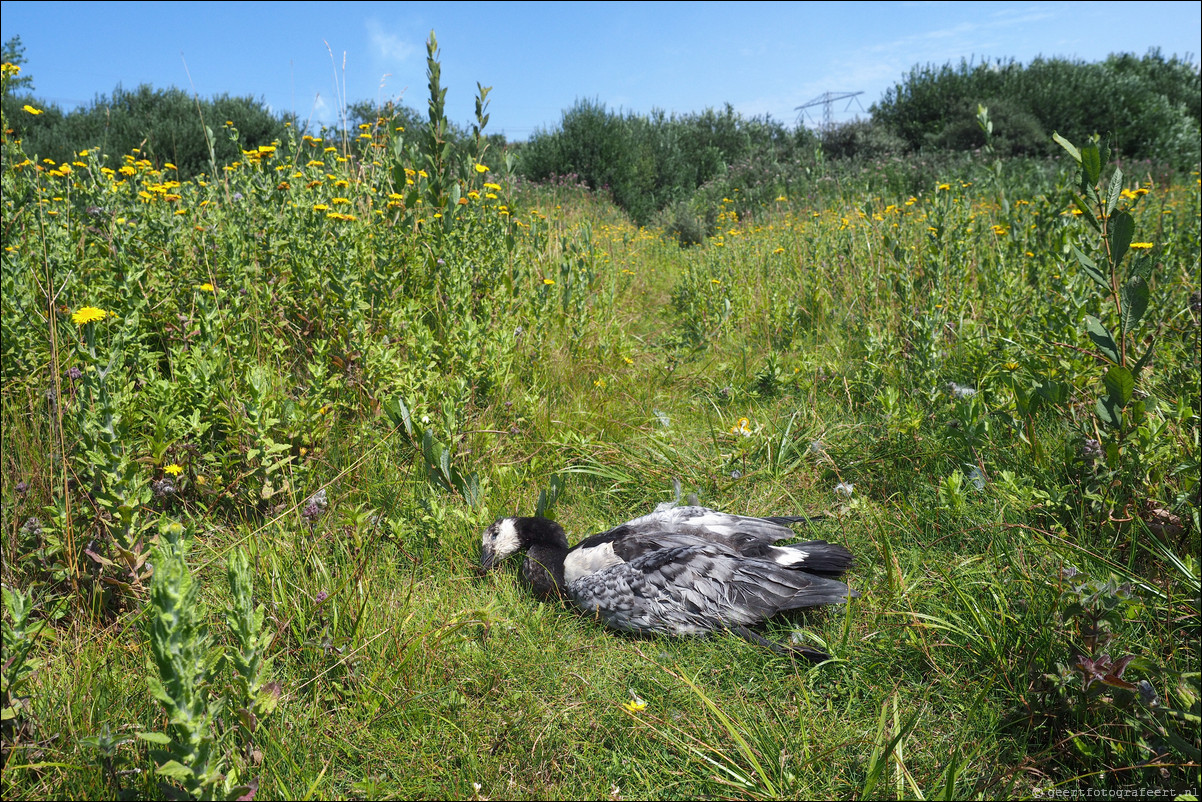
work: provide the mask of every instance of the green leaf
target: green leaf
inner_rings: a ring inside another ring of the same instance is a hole
[[[1080,150],[1083,182],[1082,189],[1083,193],[1086,188],[1096,186],[1100,177],[1102,163],[1099,145],[1095,142],[1091,142]]]
[[[408,435],[413,436],[413,427],[410,413],[406,405],[401,397],[397,396],[397,398],[386,400],[383,405],[383,409],[393,423],[402,425]]]
[[[175,780],[181,783],[186,783],[194,778],[195,774],[192,770],[175,760],[170,760],[156,768],[156,774]]]
[[[170,737],[163,733],[155,732],[136,732],[135,735],[138,739],[161,745],[168,745],[172,742]]]
[[[1110,290],[1110,285],[1107,278],[1096,265],[1096,263],[1075,246],[1071,246],[1077,261],[1084,270],[1099,286],[1108,291]]]
[[[1150,276],[1154,265],[1152,254],[1147,252],[1142,252],[1133,258],[1133,262],[1128,274],[1129,279],[1137,277],[1147,280]]]
[[[1082,160],[1081,152],[1070,142],[1061,136],[1057,132],[1053,132],[1052,139],[1070,154],[1079,165]]]
[[[1137,327],[1146,312],[1149,301],[1150,294],[1147,282],[1142,277],[1134,276],[1121,287],[1123,330],[1127,334]]]
[[[1100,224],[1093,213],[1085,200],[1078,195],[1074,194],[1073,199],[1074,203],[1081,212],[1084,219],[1096,230],[1100,232],[1101,228]]]
[[[1130,401],[1133,393],[1135,382],[1132,373],[1124,367],[1116,365],[1109,368],[1103,379],[1109,398],[1121,408],[1126,406]]]
[[[1153,353],[1155,341],[1154,338],[1149,344],[1147,351],[1139,358],[1132,368],[1133,375],[1137,377],[1142,370],[1150,361]]]
[[[1113,400],[1107,397],[1103,397],[1098,399],[1095,406],[1095,412],[1097,416],[1103,423],[1112,428],[1120,428],[1122,419],[1122,412],[1120,408],[1114,404]]]
[[[1111,263],[1116,269],[1126,254],[1133,238],[1135,226],[1134,220],[1130,213],[1124,211],[1114,216],[1111,221],[1110,238]]]
[[[1111,178],[1107,194],[1106,215],[1112,214],[1117,205],[1121,195],[1123,174],[1120,168],[1116,168]]]
[[[1117,364],[1120,360],[1118,347],[1113,337],[1103,323],[1097,318],[1091,315],[1086,317],[1087,334],[1099,349],[1104,357],[1110,361]]]

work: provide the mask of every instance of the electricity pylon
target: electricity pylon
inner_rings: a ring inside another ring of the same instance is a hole
[[[819,130],[829,130],[832,126],[832,107],[835,102],[845,99],[849,100],[846,110],[850,108],[851,102],[857,96],[864,93],[862,91],[852,92],[833,92],[829,91],[795,108],[798,113],[798,122],[802,123],[802,118],[806,115],[804,109],[823,104],[823,121]],[[859,101],[855,101],[859,106]]]

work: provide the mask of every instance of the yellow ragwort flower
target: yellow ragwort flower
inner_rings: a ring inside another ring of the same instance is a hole
[[[82,325],[102,320],[114,313],[94,307],[84,306],[71,315],[72,322],[78,325]]]

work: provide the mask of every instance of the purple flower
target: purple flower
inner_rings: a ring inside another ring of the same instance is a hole
[[[309,498],[302,512],[302,516],[311,526],[315,521],[328,507],[327,491],[323,488]]]
[[[1109,686],[1131,690],[1136,689],[1136,686],[1122,679],[1123,674],[1127,666],[1135,656],[1129,655],[1112,662],[1109,654],[1103,654],[1094,660],[1083,655],[1078,657],[1077,667],[1082,673],[1084,680],[1084,688],[1088,688],[1094,681],[1100,681]]]
[[[329,597],[329,593],[323,589],[316,595],[315,600],[316,604],[320,605]]]
[[[78,367],[74,366],[69,368],[67,372],[67,376],[69,379],[76,380],[80,379],[82,376],[82,370]]]

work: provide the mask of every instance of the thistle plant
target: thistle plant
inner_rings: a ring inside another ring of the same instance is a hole
[[[229,652],[229,660],[234,670],[233,682],[234,688],[233,700],[239,722],[244,731],[242,755],[248,759],[251,737],[257,730],[261,721],[275,709],[280,691],[278,683],[265,683],[265,669],[268,663],[267,654],[274,636],[263,628],[265,609],[264,604],[255,605],[253,595],[253,578],[247,557],[240,549],[231,555],[227,575],[232,598],[226,617],[227,626],[236,639],[237,649]]]
[[[2,720],[3,762],[7,763],[8,751],[16,733],[24,726],[27,720],[26,715],[29,705],[29,697],[24,694],[28,689],[32,676],[42,663],[32,656],[33,647],[43,625],[33,625],[31,619],[34,606],[31,595],[5,586],[0,591],[3,600],[2,649],[3,672],[0,676],[0,716]]]
[[[265,683],[263,674],[273,636],[263,630],[264,606],[253,604],[253,582],[247,557],[237,550],[231,557],[227,576],[232,597],[226,621],[238,647],[233,651],[213,650],[210,636],[200,623],[205,613],[198,600],[198,588],[187,566],[186,557],[192,533],[177,521],[161,525],[159,549],[148,609],[148,631],[156,672],[147,678],[151,693],[162,705],[168,721],[167,732],[142,732],[138,737],[160,747],[151,751],[158,775],[180,783],[192,797],[203,799],[234,798],[245,795],[253,786],[239,784],[250,763],[252,737],[264,718],[275,709],[280,690],[278,683]],[[226,662],[233,666],[233,687],[222,689],[220,681]],[[224,711],[233,709],[238,727],[222,727]],[[230,764],[229,748],[236,745],[240,760]]]
[[[147,677],[151,695],[161,703],[168,719],[168,733],[142,732],[138,737],[164,748],[150,750],[159,776],[179,782],[192,797],[203,799],[216,799],[225,767],[216,739],[215,724],[223,708],[223,699],[211,695],[210,690],[217,668],[209,654],[209,638],[202,626],[197,587],[185,562],[189,543],[182,524],[171,522],[161,526],[157,568],[151,586],[147,615],[149,640],[157,673]]]

